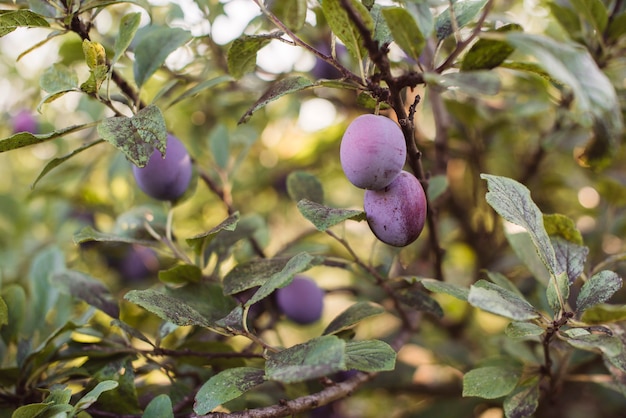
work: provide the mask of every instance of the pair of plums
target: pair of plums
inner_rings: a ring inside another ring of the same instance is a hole
[[[421,233],[425,223],[427,208],[427,202],[424,190],[419,180],[409,172],[403,170],[407,152],[404,136],[398,124],[387,117],[367,114],[358,117],[351,122],[343,135],[340,147],[340,159],[343,171],[350,182],[357,187],[366,189],[364,197],[364,208],[369,227],[378,239],[390,245],[401,247],[409,244],[416,240]]]

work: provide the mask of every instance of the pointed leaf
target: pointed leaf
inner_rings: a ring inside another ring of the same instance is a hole
[[[443,318],[443,310],[437,301],[436,301],[427,294],[416,288],[410,288],[399,291],[398,294],[399,300],[404,304],[415,310],[425,312],[433,315],[439,318]]]
[[[466,301],[468,300],[469,293],[469,289],[450,283],[440,281],[433,279],[421,279],[420,281],[424,287],[432,292],[446,294],[454,297],[459,300]]]
[[[315,84],[305,77],[296,76],[282,79],[274,83],[261,97],[252,107],[248,109],[244,115],[239,120],[239,124],[247,122],[254,112],[264,107],[269,103],[285,95],[307,89],[313,87]]]
[[[276,273],[269,278],[245,304],[246,308],[263,299],[269,295],[275,290],[287,286],[292,280],[295,275],[311,268],[312,267],[321,263],[321,258],[313,256],[307,253],[303,252],[293,257],[289,260],[281,271]]]
[[[593,26],[598,36],[604,32],[607,26],[609,19],[608,12],[606,7],[601,0],[570,0],[570,2],[574,8],[579,14],[581,16]]]
[[[622,287],[622,279],[615,273],[611,271],[602,271],[590,277],[582,287],[578,296],[576,304],[578,312],[582,312],[595,305],[605,302],[617,291]]]
[[[239,367],[225,370],[215,375],[202,385],[195,397],[194,410],[195,413],[201,415],[207,414],[220,405],[237,398],[246,392],[264,382],[264,371],[259,369],[250,367]]]
[[[61,157],[55,158],[51,160],[47,163],[33,183],[32,182],[31,188],[34,189],[39,181],[47,174],[55,168],[67,161],[76,155],[96,145],[105,142],[102,140],[97,140],[92,142],[91,142],[84,145]]]
[[[60,287],[66,293],[70,294],[75,297],[102,311],[113,318],[118,318],[120,311],[116,300],[108,289],[99,281],[85,273],[69,270],[56,273],[51,276],[51,281]]]
[[[461,67],[462,71],[478,70],[491,69],[499,66],[515,49],[515,48],[505,41],[496,39],[482,38],[475,43],[465,55]],[[490,33],[499,33],[513,31],[521,31],[522,27],[517,24],[507,24]]]
[[[591,324],[601,324],[626,320],[626,305],[613,305],[601,303],[590,307],[585,310],[582,315],[581,320],[586,323]]]
[[[146,407],[142,416],[142,418],[174,418],[174,414],[171,400],[169,396],[165,394],[161,394],[153,398]]]
[[[556,276],[552,276],[549,281],[546,291],[547,302],[555,314],[565,309],[564,303],[568,299],[570,291],[570,283],[569,278],[566,272],[563,272]]]
[[[12,32],[19,27],[49,27],[50,25],[44,17],[27,9],[21,9],[17,10],[4,10],[0,11],[0,37]]]
[[[191,88],[180,95],[167,105],[168,108],[188,98],[194,97],[201,92],[222,83],[235,80],[229,75],[223,75],[210,79],[204,81]]]
[[[123,243],[136,244],[144,246],[154,246],[158,244],[156,241],[141,240],[126,236],[104,233],[99,232],[95,230],[90,226],[86,226],[73,236],[74,243],[79,244],[86,242],[96,241],[99,242],[119,242]]]
[[[298,202],[297,206],[302,215],[308,220],[320,231],[324,231],[348,219],[358,221],[366,220],[365,213],[360,210],[341,209],[331,208],[305,199]]]
[[[190,238],[186,239],[187,244],[198,254],[201,254],[204,247],[213,240],[218,233],[224,230],[229,231],[233,231],[235,230],[240,219],[239,211],[237,211],[231,215],[217,226],[206,232],[202,233]]]
[[[521,375],[521,370],[515,367],[499,366],[489,366],[471,370],[464,375],[463,380],[463,397],[475,396],[487,399],[495,399],[509,394],[514,390]]]
[[[237,80],[247,73],[255,71],[256,65],[256,59],[258,51],[270,43],[271,40],[281,37],[282,33],[275,33],[259,35],[243,35],[233,41],[228,51],[227,61],[229,74]]]
[[[514,321],[509,323],[505,329],[505,333],[509,338],[518,339],[526,339],[536,337],[545,333],[544,329],[538,325],[528,322],[518,322]]]
[[[554,248],[557,261],[558,270],[566,272],[570,285],[583,273],[585,263],[589,249],[586,247],[577,245],[561,238],[556,237],[551,240]]]
[[[232,295],[254,287],[261,286],[271,278],[275,274],[281,272],[289,260],[289,258],[281,258],[277,258],[256,260],[236,265],[231,271],[227,273],[223,280],[224,293],[228,295]]]
[[[77,89],[79,80],[75,71],[61,64],[53,64],[52,66],[47,68],[42,75],[39,82],[41,88],[48,93],[54,94],[62,92],[72,91]]]
[[[0,140],[0,153],[20,148],[45,142],[49,140],[55,139],[71,133],[79,131],[94,126],[93,122],[88,124],[75,125],[44,134],[32,134],[28,132],[22,132],[14,134],[11,136],[4,139]]]
[[[118,387],[118,382],[110,380],[99,382],[91,391],[90,391],[79,400],[78,401],[75,406],[75,411],[83,410],[89,408],[92,404],[96,402],[102,393],[112,390]]]
[[[295,32],[299,31],[304,25],[307,12],[307,4],[306,0],[273,0],[270,4],[269,8],[272,13],[292,31]]]
[[[426,44],[426,40],[419,29],[414,19],[406,9],[399,7],[391,7],[382,9],[382,13],[388,25],[394,40],[405,53],[416,61],[419,61],[423,49]]]
[[[424,78],[429,84],[436,85],[448,90],[455,91],[459,91],[469,95],[496,95],[500,90],[501,83],[498,76],[495,72],[478,70],[472,71],[452,73],[448,73],[441,75],[433,73],[425,73]]]
[[[367,340],[365,341],[350,341],[346,343],[345,352],[346,350],[346,368],[349,370],[357,370],[367,372],[373,372],[390,371],[395,369],[396,353],[390,345],[380,340]]]
[[[514,293],[523,298],[523,294],[521,292],[507,277],[500,273],[490,271],[486,271],[487,276],[491,282],[497,285]]]
[[[373,39],[379,43],[379,45],[385,44],[389,44],[393,41],[393,37],[389,26],[382,13],[384,9],[381,5],[375,4],[370,8],[370,14],[372,18],[374,24]]]
[[[382,306],[369,302],[362,301],[354,304],[349,307],[331,321],[322,334],[336,334],[353,327],[363,320],[371,317],[379,315],[385,312],[385,310]]]
[[[348,50],[351,55],[358,61],[363,60],[366,55],[366,51],[360,31],[356,25],[349,16],[341,1],[342,0],[324,0],[322,3],[322,9],[329,26],[334,34],[341,40]],[[371,34],[374,32],[374,22],[368,11],[360,1],[356,0],[348,0],[351,7],[358,15],[361,21]]]
[[[449,184],[447,176],[443,175],[435,175],[430,177],[428,182],[428,186],[427,193],[429,201],[434,201],[440,196],[448,190]]]
[[[148,289],[144,290],[132,290],[123,297],[127,300],[140,306],[163,319],[180,326],[192,325],[207,326],[211,325],[209,321],[203,315],[180,299],[154,289]]]
[[[118,61],[130,45],[139,27],[141,19],[141,13],[137,12],[133,13],[130,13],[123,16],[120,22],[120,26],[119,33],[115,40],[114,47],[114,55],[111,61],[112,66]]]
[[[454,3],[453,10],[453,17],[450,12],[450,8],[445,9],[435,20],[435,29],[438,40],[443,40],[453,33],[455,28],[462,28],[472,21],[478,14],[488,1],[486,0],[461,0]],[[453,23],[453,18],[456,24]]]
[[[504,401],[503,406],[506,418],[527,418],[532,417],[538,406],[540,392],[539,388],[540,378],[535,376],[520,384]]]
[[[112,144],[126,155],[129,160],[138,167],[144,167],[156,148],[164,156],[166,152],[167,136],[165,121],[159,108],[154,105],[150,105],[141,110],[132,117],[112,117],[104,120],[97,126],[98,134],[104,139]]]
[[[540,314],[530,303],[523,299],[517,294],[484,280],[480,280],[471,286],[467,301],[472,305],[483,310],[515,320],[522,321],[538,318]]]
[[[139,88],[148,80],[165,61],[168,56],[177,49],[189,41],[192,37],[189,32],[180,28],[166,27],[158,27],[148,33],[136,46],[134,50],[135,54],[134,71],[135,82]]]
[[[609,358],[618,356],[622,354],[624,349],[624,345],[620,339],[612,335],[597,333],[593,333],[581,328],[572,328],[563,332],[563,335],[568,343],[574,347],[587,351],[600,352]]]
[[[305,199],[316,203],[323,204],[324,198],[324,192],[322,184],[314,175],[303,171],[294,171],[289,174],[286,181],[287,189],[290,198],[296,202]]]
[[[51,402],[47,403],[35,403],[27,405],[21,406],[12,413],[11,418],[34,418],[38,416],[45,411],[49,409],[52,404]]]
[[[266,373],[267,379],[286,383],[295,383],[322,377],[346,369],[346,343],[336,336],[328,335],[315,338],[304,343],[296,345],[277,353],[270,354],[266,363]]]

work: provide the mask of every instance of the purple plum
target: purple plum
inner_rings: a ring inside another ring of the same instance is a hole
[[[427,202],[424,190],[419,180],[409,172],[401,171],[394,181],[382,190],[366,190],[364,197],[364,207],[369,227],[378,239],[390,245],[400,247],[408,245],[417,239],[424,227],[427,210]]]
[[[12,118],[13,133],[24,132],[28,132],[34,134],[39,133],[39,126],[38,122],[33,113],[30,110],[24,109],[15,114]]]
[[[145,167],[141,168],[133,166],[133,174],[140,189],[150,196],[156,199],[161,200],[173,201],[181,197],[186,191],[189,186],[192,176],[192,168],[191,159],[184,145],[179,139],[169,133],[167,138],[166,154],[164,158],[157,149],[154,151]]]
[[[285,315],[289,319],[299,324],[305,325],[313,323],[317,321],[321,318],[323,307],[324,291],[319,287],[315,281],[305,276],[295,276],[292,282],[288,285],[276,290],[276,302],[278,307]]]
[[[159,268],[159,261],[155,252],[155,251],[147,247],[136,245],[132,245],[126,254],[120,261],[117,267],[122,279],[129,282],[142,280],[156,273]]]
[[[366,114],[358,117],[349,125],[343,136],[340,147],[340,159],[343,170],[349,181],[356,186],[363,189],[380,190],[389,185],[401,171],[404,165],[407,151],[403,134],[398,124],[389,118],[378,115]]]

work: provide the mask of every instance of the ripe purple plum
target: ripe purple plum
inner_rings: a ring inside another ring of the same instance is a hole
[[[343,170],[349,181],[356,186],[364,189],[379,190],[389,185],[401,171],[404,165],[407,151],[403,134],[398,124],[389,118],[380,115],[364,114],[353,120],[344,133],[340,147],[340,159]]]
[[[411,243],[417,239],[424,227],[427,210],[427,202],[424,190],[418,179],[409,172],[401,171],[394,181],[382,190],[366,190],[364,197],[364,209],[366,214],[368,225],[377,238],[383,242],[393,246],[402,247]]]
[[[299,324],[304,325],[313,323],[317,321],[321,318],[323,307],[324,291],[319,287],[315,281],[305,276],[295,276],[292,282],[288,285],[276,290],[276,302],[279,309],[285,314],[287,318]]]
[[[12,118],[12,123],[13,133],[24,132],[28,132],[34,134],[39,133],[39,126],[38,122],[33,113],[30,110],[24,109],[15,114]]]
[[[164,158],[157,149],[154,151],[145,167],[141,168],[133,165],[133,174],[140,189],[153,198],[166,201],[173,201],[181,197],[186,191],[189,186],[192,176],[192,168],[191,159],[184,145],[179,139],[169,133],[167,138],[166,154]]]

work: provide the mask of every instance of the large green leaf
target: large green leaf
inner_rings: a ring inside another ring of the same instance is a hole
[[[342,370],[346,370],[346,343],[341,339],[332,335],[327,335],[310,340],[279,352],[270,354],[266,363],[266,379],[287,383],[300,382],[326,376]]]
[[[138,42],[134,49],[135,54],[134,71],[135,82],[140,88],[161,66],[169,55],[177,49],[189,41],[192,37],[189,32],[180,28],[166,27],[159,27],[151,31]]]
[[[240,219],[239,212],[235,212],[219,224],[210,230],[190,238],[186,239],[187,244],[198,254],[200,254],[206,245],[210,243],[222,230],[233,231],[235,230]]]
[[[539,312],[528,302],[517,294],[487,281],[480,280],[471,286],[468,298],[468,302],[477,308],[518,321],[525,321],[537,318],[540,316]]]
[[[438,40],[443,40],[453,33],[455,28],[462,28],[472,21],[478,14],[488,1],[486,0],[462,0],[454,2],[453,13],[450,13],[450,8],[445,9],[435,20],[435,29]]]
[[[497,67],[514,51],[514,47],[505,41],[497,39],[481,38],[473,45],[463,58],[461,69],[464,71],[490,69]],[[517,24],[507,24],[492,32],[499,33],[513,31],[518,31],[522,30],[521,26]]]
[[[617,291],[622,287],[622,279],[615,273],[611,271],[602,271],[590,277],[582,287],[578,296],[576,304],[577,311],[582,312],[595,305],[605,302]]]
[[[519,368],[507,366],[488,366],[471,370],[464,375],[463,380],[463,397],[475,396],[487,399],[493,399],[508,395],[514,390],[521,375],[521,371]]]
[[[141,110],[131,117],[118,116],[102,120],[97,129],[100,136],[124,153],[129,160],[138,167],[144,167],[147,163],[152,154],[156,149],[164,156],[166,152],[167,136],[165,121],[159,108],[154,105],[150,105]]]
[[[394,371],[396,359],[396,353],[390,345],[380,340],[367,340],[365,341],[350,341],[346,343],[345,352],[346,350],[346,367],[349,371],[353,369],[368,372]]]
[[[324,200],[324,190],[322,184],[318,178],[308,172],[300,171],[294,171],[289,174],[286,181],[287,191],[290,198],[296,202],[305,199],[316,203],[323,204]]]
[[[332,31],[344,44],[351,55],[359,61],[364,59],[367,52],[363,43],[363,39],[358,28],[342,4],[341,0],[324,0],[322,3],[322,9],[325,17]],[[372,35],[374,31],[374,22],[366,7],[359,0],[348,0],[351,7],[356,13],[363,24]]]
[[[28,9],[21,9],[17,10],[0,10],[0,37],[12,32],[19,27],[48,27],[50,26],[47,20],[42,16]]]
[[[414,19],[406,9],[400,7],[382,8],[382,13],[388,25],[394,40],[403,51],[410,57],[416,61],[419,61],[421,53],[427,42],[418,27]]]
[[[94,123],[88,123],[88,124],[69,126],[71,127],[62,128],[58,130],[44,134],[33,134],[29,132],[22,132],[14,134],[11,136],[0,140],[0,153],[24,147],[41,143],[64,136],[65,135],[92,127],[96,124]]]
[[[215,375],[202,385],[196,394],[194,406],[194,413],[202,415],[207,414],[220,405],[237,398],[246,392],[264,382],[264,371],[260,369],[249,367],[239,367],[225,370]]]
[[[358,221],[366,220],[365,213],[360,210],[333,208],[328,207],[318,203],[305,199],[298,202],[297,206],[302,215],[308,220],[320,231],[324,231],[348,219]]]
[[[177,325],[184,326],[188,325],[211,326],[211,322],[203,315],[183,300],[155,289],[148,289],[144,290],[133,290],[127,293],[124,298],[129,301],[136,304],[153,313],[161,318]]]
[[[272,0],[269,4],[269,10],[292,31],[296,32],[300,30],[304,25],[307,12],[307,4],[306,0]]]
[[[539,377],[533,377],[518,385],[515,390],[506,397],[503,404],[504,411],[507,418],[528,418],[532,416],[538,407],[540,393],[540,389],[539,385],[540,381]]]
[[[299,76],[292,77],[288,77],[280,80],[271,85],[269,89],[257,100],[254,105],[250,107],[240,119],[239,124],[247,122],[254,112],[264,107],[269,103],[283,96],[310,88],[315,86],[315,84],[305,77]]]
[[[114,65],[121,57],[130,45],[139,27],[141,19],[141,13],[136,12],[134,13],[130,13],[123,16],[120,22],[120,26],[119,33],[115,40],[114,47],[114,55],[111,61],[111,65]]]
[[[119,318],[119,307],[116,300],[106,286],[100,281],[92,277],[85,273],[69,270],[54,273],[51,277],[51,281],[60,287],[64,292],[84,301],[114,318]]]
[[[254,35],[243,35],[233,41],[228,51],[227,59],[228,69],[231,76],[238,79],[247,73],[254,71],[256,67],[256,59],[258,51],[270,43],[271,40],[281,36],[283,33],[270,33],[272,34]]]
[[[153,398],[146,407],[142,416],[142,418],[174,418],[174,414],[172,406],[172,402],[169,396],[164,394],[162,394]]]
[[[385,310],[382,306],[369,302],[362,301],[354,304],[349,307],[332,320],[326,328],[323,334],[336,334],[356,326],[361,321],[370,317],[379,315],[385,312]]]

